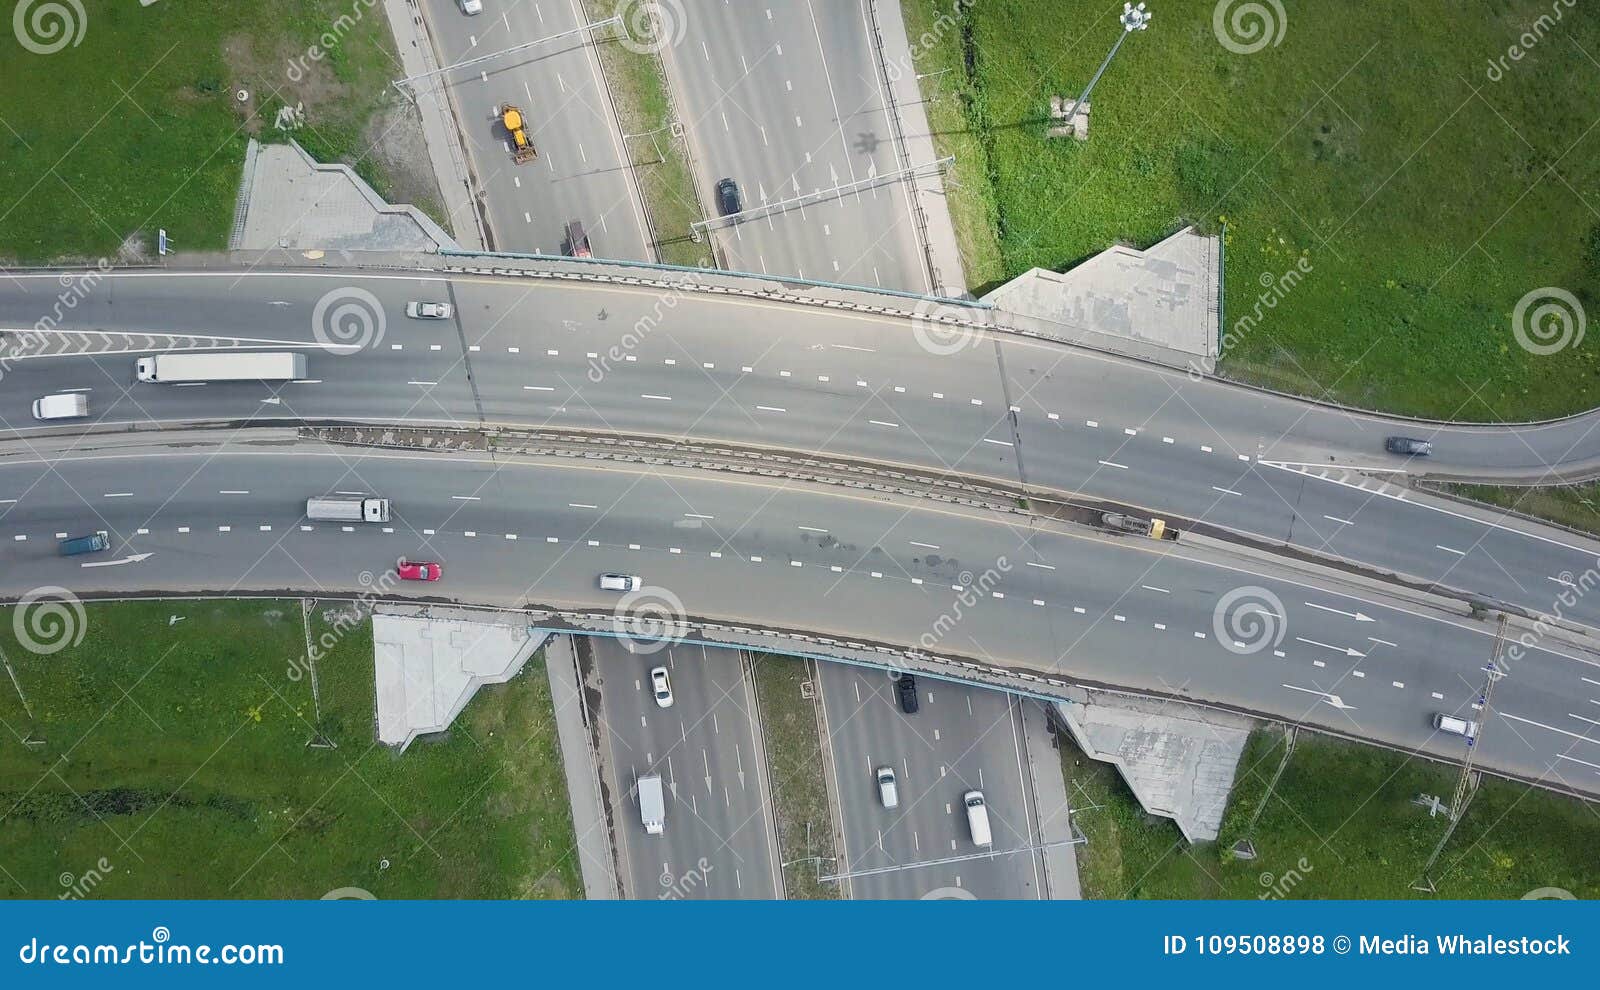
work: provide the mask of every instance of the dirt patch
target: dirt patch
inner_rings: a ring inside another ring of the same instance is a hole
[[[389,178],[391,202],[417,205],[436,218],[441,218],[442,210],[428,208],[443,201],[424,138],[420,116],[414,105],[396,95],[389,104],[375,113],[362,133],[362,143],[367,150],[367,156]]]

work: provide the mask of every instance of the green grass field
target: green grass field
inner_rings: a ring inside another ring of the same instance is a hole
[[[1514,488],[1479,485],[1439,485],[1442,490],[1468,498],[1557,522],[1600,537],[1600,482],[1588,484],[1539,488]]]
[[[1084,895],[1099,898],[1356,898],[1516,899],[1541,888],[1559,888],[1585,900],[1600,897],[1600,864],[1593,852],[1600,840],[1600,807],[1498,779],[1487,779],[1432,872],[1438,894],[1430,895],[1412,889],[1447,822],[1410,803],[1420,792],[1450,798],[1457,775],[1453,769],[1385,750],[1302,734],[1274,791],[1266,793],[1282,753],[1281,735],[1257,732],[1246,749],[1218,842],[1190,846],[1170,821],[1146,816],[1111,766],[1090,761],[1065,739],[1061,755],[1076,823],[1090,841],[1078,851]],[[1260,819],[1249,835],[1259,858],[1244,862],[1227,854],[1259,806]]]
[[[836,899],[839,895],[838,884],[818,882],[819,870],[811,856],[823,857],[822,872],[831,872],[834,839],[817,721],[816,702],[801,696],[801,684],[813,676],[810,662],[778,655],[756,654],[753,664],[782,858],[790,865],[784,867],[785,896],[789,899]]]
[[[380,193],[427,207],[431,186],[408,181],[388,166],[389,144],[406,134],[395,123],[400,104],[387,82],[398,75],[391,35],[380,6],[360,0],[279,0],[273,3],[139,4],[89,0],[81,42],[50,54],[28,53],[9,29],[0,34],[0,209],[0,260],[113,257],[129,238],[141,238],[151,254],[157,227],[165,227],[181,251],[201,251],[225,248],[247,139],[279,140],[284,136],[271,125],[279,107],[304,102],[306,126],[293,134],[316,158],[353,165]],[[321,58],[306,57],[313,42],[325,51]],[[242,88],[251,94],[244,104],[234,96]]]
[[[382,898],[580,897],[572,827],[543,662],[537,656],[509,684],[483,689],[445,736],[416,741],[402,757],[375,743],[371,624],[362,619],[317,664],[320,714],[307,675],[289,672],[305,651],[299,600],[260,602],[121,603],[89,606],[82,643],[43,657],[18,645],[10,609],[0,610],[0,644],[27,698],[31,719],[8,676],[0,682],[0,897],[52,898],[68,893],[92,869],[102,874],[89,896],[100,898],[317,898],[340,887],[360,887]],[[342,604],[322,602],[313,614],[312,636],[321,637]],[[307,747],[324,736],[338,748]]]
[[[1512,312],[1527,292],[1554,286],[1575,294],[1591,323],[1600,315],[1600,89],[1600,19],[1568,13],[1518,60],[1490,67],[1552,5],[1546,0],[1505,0],[1486,6],[1464,0],[1288,5],[1280,40],[1248,55],[1223,48],[1213,27],[1214,0],[1161,3],[1150,28],[1129,39],[1095,91],[1089,142],[1043,139],[1050,95],[1077,96],[1120,32],[1114,0],[991,0],[952,7],[955,0],[905,0],[910,36],[930,38],[917,63],[943,149],[960,160],[952,204],[973,286],[986,286],[1035,266],[1064,269],[1120,240],[1144,247],[1186,223],[1226,233],[1226,329],[1256,308],[1264,283],[1305,258],[1311,272],[1224,354],[1223,373],[1307,394],[1416,414],[1481,420],[1542,418],[1600,405],[1600,334],[1544,357],[1519,348],[1512,332]]]

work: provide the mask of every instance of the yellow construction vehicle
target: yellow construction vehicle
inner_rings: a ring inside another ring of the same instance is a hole
[[[509,103],[498,107],[496,112],[510,139],[513,161],[518,164],[524,164],[537,159],[537,152],[532,144],[528,134],[524,112],[518,107]]]

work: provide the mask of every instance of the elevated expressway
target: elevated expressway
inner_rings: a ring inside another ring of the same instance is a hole
[[[284,420],[344,420],[473,428],[498,425],[723,441],[994,481],[1044,500],[1086,498],[1138,505],[1512,603],[1531,613],[1560,612],[1568,628],[1529,647],[1499,684],[1479,760],[1510,773],[1600,792],[1600,666],[1586,648],[1597,547],[1589,540],[1428,498],[1378,479],[1408,467],[1380,450],[1390,431],[1434,436],[1434,470],[1535,481],[1549,473],[1583,472],[1596,447],[1589,417],[1514,429],[1405,424],[1301,402],[1042,341],[983,331],[929,341],[928,320],[659,287],[418,273],[208,271],[108,275],[58,320],[62,332],[20,340],[63,291],[56,274],[19,276],[0,287],[0,323],[22,333],[4,355],[0,418],[23,434],[0,464],[0,538],[13,548],[7,595],[52,582],[82,592],[362,590],[361,576],[404,554],[444,558],[450,579],[432,591],[463,602],[604,612],[616,603],[593,587],[599,570],[628,570],[673,593],[691,618],[818,632],[966,658],[986,666],[1206,700],[1449,757],[1460,744],[1431,737],[1432,711],[1469,711],[1491,650],[1492,624],[1354,583],[1211,555],[1199,548],[1119,538],[1031,513],[681,469],[465,452],[433,454],[306,445],[276,431],[240,432],[223,447],[162,447],[154,436],[124,448],[101,434],[198,422],[269,426]],[[314,348],[305,383],[174,387],[132,383],[134,355],[218,336],[249,346]],[[308,526],[299,511],[308,492],[381,491],[395,499],[401,522],[386,528]],[[1241,587],[1282,603],[1282,633],[1265,646],[1239,642],[1215,618]],[[342,354],[313,320],[320,300],[356,289],[382,311]],[[98,526],[145,560],[90,569],[54,555],[53,537]],[[26,410],[33,397],[65,388],[89,389],[96,436],[81,438],[82,424],[40,430]],[[414,322],[401,314],[407,299],[453,300],[458,319]],[[968,581],[983,586],[978,604],[954,607]]]

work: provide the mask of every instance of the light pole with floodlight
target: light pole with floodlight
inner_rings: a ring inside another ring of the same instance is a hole
[[[1117,40],[1101,65],[1077,100],[1072,106],[1065,119],[1067,127],[1076,129],[1075,120],[1079,107],[1084,103],[1123,43],[1132,32],[1146,30],[1153,13],[1147,10],[1145,2],[1140,2],[1136,5],[1125,2],[1119,22],[1123,29]]]

